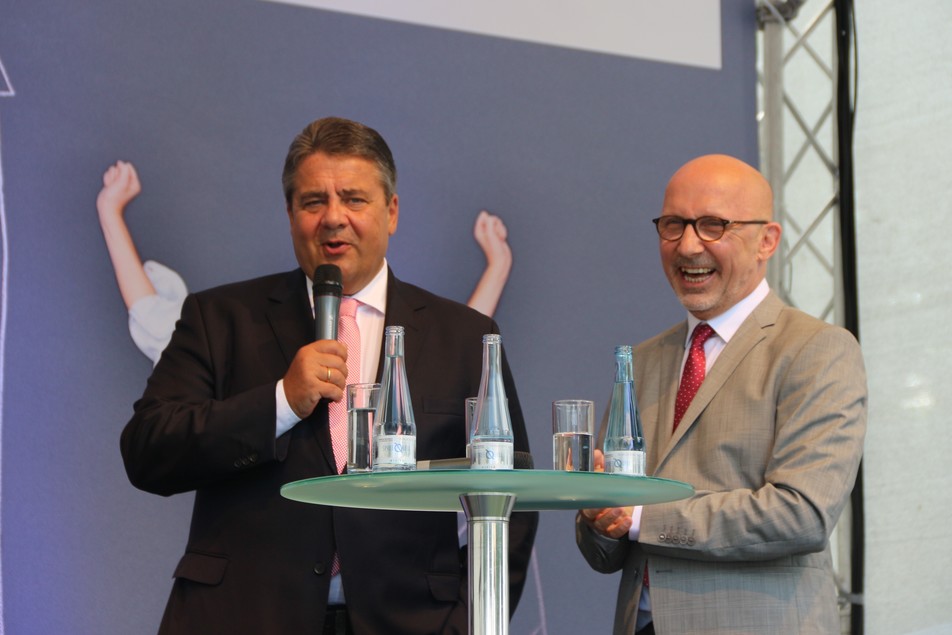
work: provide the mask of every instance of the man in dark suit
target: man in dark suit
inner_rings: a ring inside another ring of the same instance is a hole
[[[331,118],[314,121],[292,141],[285,164],[283,182],[293,244],[300,269],[216,288],[188,296],[178,325],[121,437],[121,449],[129,479],[136,487],[162,495],[196,491],[189,541],[179,566],[159,633],[317,633],[396,634],[463,633],[467,631],[467,557],[458,540],[455,514],[375,511],[302,504],[282,498],[279,491],[286,482],[338,473],[329,427],[329,404],[341,401],[346,383],[380,380],[383,326],[405,326],[406,367],[416,421],[418,459],[456,458],[465,454],[464,399],[477,393],[481,371],[481,335],[499,332],[493,319],[396,279],[384,260],[389,237],[396,231],[399,213],[395,166],[388,146],[376,131],[353,121]],[[315,341],[310,276],[323,263],[341,267],[344,295],[359,301],[356,318],[360,331],[359,377],[348,377],[348,350],[340,341]],[[522,589],[538,519],[536,514],[514,514],[510,524],[510,607],[514,610]],[[508,365],[503,367],[517,450],[529,451],[524,421]]]

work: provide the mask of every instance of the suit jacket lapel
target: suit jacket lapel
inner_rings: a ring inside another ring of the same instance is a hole
[[[657,472],[673,446],[672,431],[675,399],[679,382],[680,364],[684,351],[684,343],[686,335],[686,322],[672,330],[661,341],[656,351],[656,360],[646,360],[646,368],[658,368],[657,421],[646,426],[645,434],[649,457],[654,456],[655,460],[648,463],[655,466],[653,472]]]
[[[288,366],[299,349],[314,340],[314,330],[315,322],[310,304],[306,296],[307,287],[303,270],[297,269],[280,280],[269,296],[269,305],[267,309],[267,319]],[[322,400],[309,417],[296,425],[290,432],[283,435],[276,440],[276,454],[281,461],[286,457],[292,435],[301,438],[312,437],[316,442],[331,474],[336,472],[336,463],[329,431],[327,402]]]
[[[764,329],[775,323],[783,304],[776,295],[771,292],[754,310],[743,323],[717,358],[686,411],[676,431],[671,434],[673,423],[673,406],[679,382],[680,361],[683,356],[686,327],[678,330],[681,339],[677,347],[678,353],[665,355],[663,362],[665,375],[668,379],[667,386],[670,393],[665,395],[663,412],[667,417],[669,438],[659,459],[658,466],[659,469],[672,451],[693,426],[698,425],[698,418],[754,347],[766,337]],[[674,358],[674,370],[673,375],[669,364]],[[661,439],[665,438],[662,432]]]
[[[299,348],[313,341],[314,335],[314,320],[306,294],[306,285],[303,271],[298,269],[281,279],[270,294],[267,318],[275,338],[289,366]]]
[[[426,305],[422,303],[412,301],[410,295],[405,292],[404,284],[396,278],[388,268],[388,284],[385,326],[403,326],[405,330],[404,347],[405,363],[408,379],[413,375],[417,362],[422,356],[421,352],[425,338],[425,322],[423,318]],[[385,346],[381,346],[381,357],[378,362],[377,382],[381,381],[384,363]]]

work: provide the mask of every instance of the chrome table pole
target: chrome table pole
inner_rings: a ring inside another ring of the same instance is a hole
[[[460,495],[460,499],[468,524],[468,573],[470,599],[468,615],[470,635],[508,635],[509,613],[508,530],[509,520],[516,498],[514,494],[498,492],[482,492]]]

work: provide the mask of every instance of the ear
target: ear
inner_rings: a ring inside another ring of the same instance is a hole
[[[389,235],[393,235],[396,231],[398,225],[399,211],[399,205],[398,196],[394,194],[390,202],[388,210],[388,231]]]
[[[758,252],[758,256],[762,262],[766,262],[772,256],[779,246],[782,233],[782,228],[780,224],[775,222],[770,222],[763,226]]]

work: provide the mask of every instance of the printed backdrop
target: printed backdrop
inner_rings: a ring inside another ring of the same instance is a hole
[[[701,153],[726,152],[756,163],[754,11],[752,2],[696,0],[676,4],[601,0],[585,3],[585,12],[551,2],[278,2],[255,0],[5,0],[0,10],[0,211],[2,215],[2,391],[0,508],[2,512],[2,631],[19,635],[61,633],[129,634],[155,632],[187,534],[191,495],[160,498],[131,488],[122,469],[117,440],[152,366],[134,342],[94,207],[106,167],[121,159],[135,164],[143,191],[127,208],[127,225],[143,258],[166,264],[193,290],[295,267],[279,179],[291,137],[315,117],[339,114],[378,128],[395,152],[402,219],[388,258],[398,276],[465,303],[487,261],[473,233],[481,209],[498,217],[514,261],[495,313],[521,395],[537,467],[551,467],[550,403],[559,398],[591,398],[603,410],[613,382],[613,345],[637,342],[684,316],[660,272],[653,226],[667,178],[682,162]],[[574,546],[573,513],[543,513],[532,575],[512,626],[513,634],[609,632],[618,578],[591,572]]]

